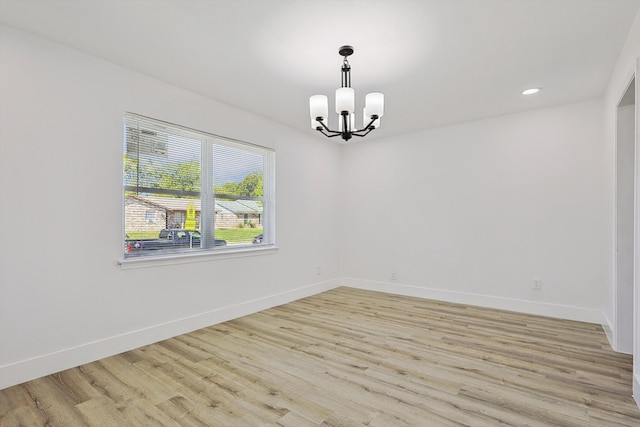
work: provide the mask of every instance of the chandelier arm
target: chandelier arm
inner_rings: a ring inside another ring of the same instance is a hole
[[[318,117],[317,116],[316,121],[320,123],[325,130],[330,131],[331,131],[326,125],[322,117]]]
[[[371,115],[371,120],[367,126],[361,130],[352,132],[352,135],[363,137],[369,134],[369,133],[375,129],[373,125],[373,123],[380,117],[376,115]]]
[[[321,129],[317,129],[318,131],[327,137],[331,138],[333,137],[340,136],[341,134],[340,132],[334,131],[330,131],[328,132],[333,132],[333,134],[329,134],[325,132],[325,131]]]
[[[364,129],[359,131],[353,132],[350,134],[353,136],[363,137],[367,135],[372,131],[376,128],[368,128],[365,133],[361,133],[364,132]]]
[[[328,135],[321,129],[316,128],[317,131],[318,129],[322,133],[327,136],[336,136],[341,134],[341,132],[332,130],[328,128],[321,117],[317,117],[319,118],[316,118],[316,121],[320,123],[324,129],[325,130],[330,133],[334,133],[336,135]]]
[[[365,128],[358,131],[352,132],[352,135],[363,137],[367,135],[376,128],[372,124],[380,117],[377,115],[373,115],[371,116],[371,120],[369,123]]]

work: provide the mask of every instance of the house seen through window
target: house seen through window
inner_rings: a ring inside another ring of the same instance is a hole
[[[267,148],[198,131],[133,114],[126,113],[124,123],[123,183],[124,187],[124,254],[126,258],[149,255],[159,255],[198,251],[222,251],[234,248],[257,248],[274,243],[274,151]]]

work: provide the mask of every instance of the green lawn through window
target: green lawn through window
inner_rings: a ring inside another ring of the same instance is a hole
[[[215,239],[221,239],[226,240],[228,244],[237,243],[251,243],[254,237],[262,233],[264,229],[260,228],[233,228],[229,229],[215,229]]]

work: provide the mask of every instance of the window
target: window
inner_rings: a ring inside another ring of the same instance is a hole
[[[274,151],[267,148],[198,131],[133,114],[127,112],[124,119],[124,147],[123,162],[125,258],[199,251],[227,251],[234,248],[247,250],[274,245]]]
[[[156,221],[156,214],[155,210],[149,210],[145,212],[145,218],[147,223],[150,224],[154,224]]]

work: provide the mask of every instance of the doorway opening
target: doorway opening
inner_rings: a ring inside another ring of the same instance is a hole
[[[616,117],[616,256],[614,294],[614,334],[613,338],[614,350],[629,354],[633,353],[633,312],[634,290],[634,233],[636,180],[635,113],[635,76],[630,82],[617,107]]]

